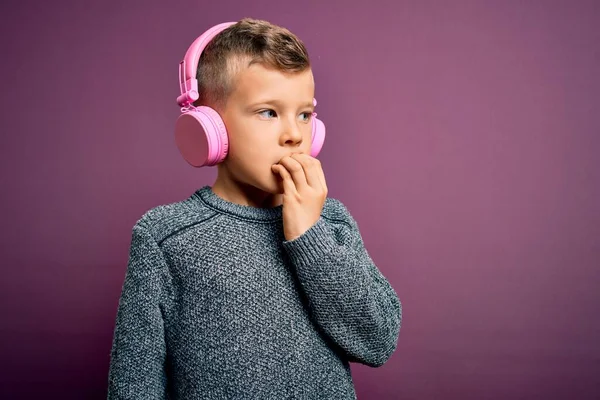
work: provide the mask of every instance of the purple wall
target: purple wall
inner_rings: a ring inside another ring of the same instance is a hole
[[[173,129],[177,114],[177,65],[192,40],[213,24],[252,15],[289,27],[306,42],[314,64],[319,117],[327,124],[328,137],[321,155],[331,195],[344,201],[358,221],[370,254],[398,292],[405,308],[398,350],[386,365],[377,370],[357,365],[353,368],[359,399],[600,399],[600,23],[599,2],[529,2],[281,1],[11,1],[1,2],[1,174],[3,226],[1,263],[0,398],[104,399],[115,314],[127,260],[131,228],[144,211],[159,204],[180,200],[214,179],[215,169],[195,170],[183,162],[174,144]]]

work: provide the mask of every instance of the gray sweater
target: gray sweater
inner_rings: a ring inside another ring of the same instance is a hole
[[[229,202],[216,195],[209,186],[204,186],[185,200],[155,207],[144,214],[133,227],[129,259],[118,307],[110,360],[108,399],[356,399],[349,361],[375,367],[383,365],[396,349],[401,322],[401,304],[395,291],[375,265],[365,249],[356,223],[340,200],[327,198],[318,222],[296,240],[286,241],[283,234],[282,206],[267,209],[244,206]]]

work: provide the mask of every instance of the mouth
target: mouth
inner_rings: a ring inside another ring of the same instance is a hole
[[[277,160],[276,163],[279,163],[281,159],[286,157],[290,157],[296,154],[306,154],[303,152],[292,152],[288,154],[286,154],[284,155]]]
[[[281,165],[281,160],[286,157],[290,157],[295,154],[306,154],[305,152],[301,151],[295,151],[297,152],[292,152],[284,155],[277,159],[277,161],[276,159],[272,165]],[[278,175],[279,177],[279,174],[275,174]]]

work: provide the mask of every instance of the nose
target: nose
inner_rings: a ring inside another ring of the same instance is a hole
[[[288,145],[298,145],[302,143],[303,136],[301,128],[299,123],[293,119],[292,120],[287,120],[282,124],[282,133],[281,137],[283,142]]]

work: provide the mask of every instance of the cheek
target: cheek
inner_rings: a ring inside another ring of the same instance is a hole
[[[307,151],[310,149],[312,141],[312,127],[309,125],[306,129],[303,139],[302,148]]]
[[[269,156],[272,152],[273,146],[268,143],[257,135],[237,135],[229,141],[229,151],[228,158],[231,160],[230,163],[236,170],[247,171],[255,171],[263,168],[265,164],[269,161]]]

